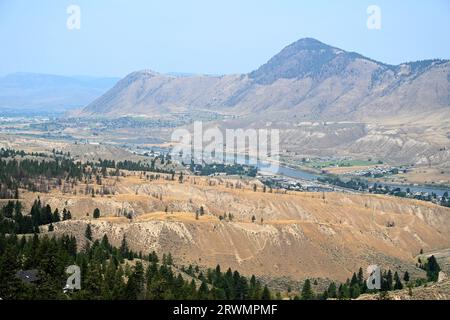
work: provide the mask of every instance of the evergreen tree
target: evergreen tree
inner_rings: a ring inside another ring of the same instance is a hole
[[[358,272],[358,276],[357,277],[359,286],[362,287],[365,282],[363,269],[360,267]]]
[[[92,233],[91,226],[92,225],[88,224],[85,231],[85,235],[86,239],[90,240],[91,242],[92,240]]]
[[[327,294],[329,298],[333,298],[333,299],[337,298],[336,284],[333,282],[331,283],[330,284],[328,288],[327,293]]]
[[[308,279],[306,279],[303,286],[301,294],[301,299],[304,300],[311,300],[314,298],[314,294],[312,290],[310,280]]]
[[[338,299],[343,300],[349,299],[350,297],[350,292],[347,282],[346,284],[342,284],[339,286],[338,293]]]
[[[408,272],[409,271],[405,271],[403,279],[405,282],[409,282],[410,278],[410,276]]]
[[[0,296],[3,299],[16,299],[20,296],[20,292],[23,290],[23,286],[19,279],[16,277],[16,273],[19,269],[18,253],[14,247],[15,246],[8,246],[0,256]]]
[[[359,297],[361,293],[361,290],[358,284],[357,283],[355,284],[354,285],[350,287],[349,292],[350,290],[350,297],[353,299],[355,299]]]
[[[96,219],[100,218],[100,210],[97,208],[95,208],[93,214],[93,218]]]
[[[155,251],[152,251],[149,255],[149,259],[148,257],[149,262],[154,263],[158,263],[159,261],[158,257]]]
[[[239,277],[236,284],[235,289],[235,297],[240,300],[244,300],[248,299],[249,290],[248,287],[247,281],[245,277]]]
[[[170,251],[167,255],[163,254],[163,264],[166,265],[173,265],[173,259],[171,254]]]
[[[127,241],[125,236],[123,236],[123,237],[120,249],[120,254],[122,259],[125,258],[127,258],[129,255],[129,251]]]
[[[441,269],[434,255],[431,255],[427,260],[427,261],[423,267],[423,268],[426,272],[428,281],[438,282],[439,273]]]
[[[386,289],[382,291],[391,291],[393,288],[393,278],[392,271],[390,270],[388,270],[387,275],[386,273],[384,279],[385,284],[384,289]],[[383,290],[383,285],[382,288]]]
[[[56,208],[53,214],[53,218],[52,221],[54,222],[58,222],[60,221],[60,217],[58,209]]]
[[[65,207],[63,210],[62,217],[63,221],[68,220],[67,215],[67,211]]]
[[[358,284],[358,280],[356,275],[357,274],[353,273],[350,283],[350,286],[353,286]]]
[[[261,300],[271,300],[271,294],[267,286],[265,285],[261,296]]]
[[[198,293],[198,299],[202,300],[206,300],[208,298],[208,294],[209,292],[208,287],[206,283],[207,282],[202,281],[202,282],[199,288]]]
[[[138,261],[134,267],[131,275],[128,280],[125,290],[125,295],[126,299],[131,300],[138,300],[144,298],[144,271],[142,263]]]
[[[397,272],[397,270],[394,274],[394,288],[392,289],[396,290],[400,290],[403,289],[403,285]]]

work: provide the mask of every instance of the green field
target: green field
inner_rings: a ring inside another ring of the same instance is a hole
[[[344,167],[365,166],[371,166],[376,165],[381,163],[375,161],[355,160],[345,160],[333,161],[329,161],[311,160],[313,161],[306,162],[302,162],[302,165],[313,168],[318,169],[320,169],[330,167]]]

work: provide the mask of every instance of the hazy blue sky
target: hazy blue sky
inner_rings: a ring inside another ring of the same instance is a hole
[[[323,42],[391,64],[429,58],[450,58],[450,0],[370,0],[319,0],[311,1],[289,0],[126,0],[0,0],[0,74],[22,71],[72,75],[90,75],[123,76],[132,71],[147,68],[162,72],[179,72],[216,74],[249,72],[265,62],[287,45],[303,37],[313,37]],[[382,15],[382,30],[369,30],[366,26],[368,5],[379,5]],[[68,15],[65,10],[73,3],[81,7],[81,29],[69,31],[66,26]]]

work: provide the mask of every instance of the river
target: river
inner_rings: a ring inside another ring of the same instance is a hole
[[[291,178],[312,181],[316,181],[320,175],[309,172],[299,169],[289,167],[285,165],[275,165],[265,161],[257,161],[252,157],[247,157],[242,155],[238,155],[233,157],[226,157],[229,163],[236,162],[240,164],[246,164],[256,166],[259,171]],[[450,188],[441,187],[410,185],[398,185],[386,183],[379,183],[384,186],[388,186],[391,188],[399,188],[404,191],[409,188],[411,192],[433,193],[441,197],[446,192],[450,193]],[[164,153],[171,151],[166,148],[160,148],[154,150]]]
[[[306,171],[285,166],[281,165],[277,170],[277,168],[273,168],[266,163],[262,163],[257,166],[259,170],[279,175],[297,179],[301,179],[311,181],[315,181],[320,175],[312,173]],[[418,192],[429,193],[429,194],[434,193],[441,197],[447,191],[450,195],[450,188],[440,187],[427,186],[413,185],[400,185],[385,183],[378,183],[384,186],[388,186],[391,188],[399,188],[404,192],[408,187],[412,193]]]

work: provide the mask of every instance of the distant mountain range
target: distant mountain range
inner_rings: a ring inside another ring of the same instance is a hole
[[[30,73],[13,73],[0,78],[0,106],[1,110],[6,110],[51,111],[62,111],[76,107],[80,107],[84,106],[100,96],[116,84],[119,78],[104,78],[77,76],[72,77],[55,75]]]
[[[450,107],[450,61],[437,59],[406,63],[394,66],[367,58],[357,53],[349,52],[325,44],[315,39],[304,38],[288,46],[258,69],[248,74],[219,76],[187,75],[182,76],[161,74],[148,70],[133,72],[120,81],[110,90],[87,106],[80,115],[87,116],[103,116],[118,117],[128,115],[145,115],[157,117],[172,112],[188,111],[194,109],[206,109],[240,115],[266,115],[270,117],[293,117],[311,119],[363,120],[367,119],[393,117],[439,111]]]

